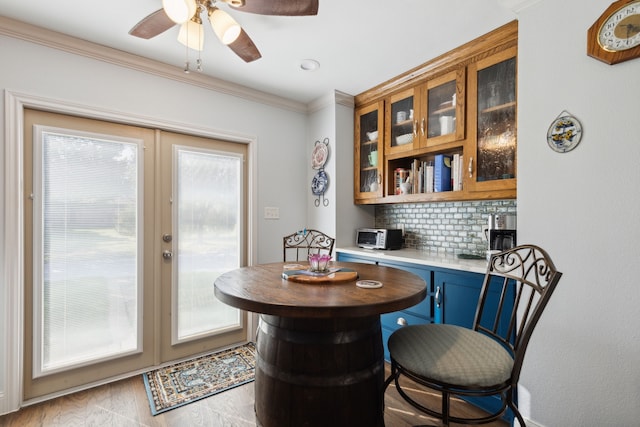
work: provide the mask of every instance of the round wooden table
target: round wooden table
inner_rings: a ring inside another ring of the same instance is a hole
[[[346,281],[315,283],[302,283],[282,278],[286,263],[273,263],[241,268],[221,275],[215,282],[215,294],[218,299],[231,306],[261,314],[257,333],[256,348],[255,408],[258,425],[265,427],[295,427],[384,426],[383,401],[384,361],[380,319],[380,314],[397,311],[415,305],[426,297],[427,291],[425,281],[415,274],[394,268],[367,264],[338,262],[330,265],[358,272],[357,279]],[[368,280],[382,281],[382,288],[367,289],[356,286],[356,280]]]

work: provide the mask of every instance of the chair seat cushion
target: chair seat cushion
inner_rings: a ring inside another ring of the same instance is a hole
[[[401,366],[419,376],[428,378],[442,384],[453,384],[466,387],[488,387],[501,384],[509,379],[514,362],[509,352],[498,342],[479,332],[454,325],[437,324],[406,326],[396,331],[389,337],[388,346],[391,357]]]

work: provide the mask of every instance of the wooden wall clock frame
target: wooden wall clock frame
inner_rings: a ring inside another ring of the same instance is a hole
[[[640,28],[636,32],[635,23],[640,21],[640,0],[618,0],[609,6],[589,29],[587,35],[587,54],[594,58],[611,65],[640,57],[640,44],[630,48],[618,49],[609,49],[602,46],[599,41],[599,35],[605,23],[622,9],[630,5],[636,5],[636,10],[622,20],[614,19],[615,25],[621,24],[621,21],[628,20],[630,16],[636,17],[632,29],[636,33],[631,37],[635,38]]]

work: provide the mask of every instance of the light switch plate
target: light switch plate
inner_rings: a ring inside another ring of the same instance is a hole
[[[264,210],[264,219],[279,219],[279,208],[277,207],[265,207]]]

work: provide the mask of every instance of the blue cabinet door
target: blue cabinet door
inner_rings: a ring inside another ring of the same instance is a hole
[[[436,322],[456,325],[471,328],[474,320],[483,279],[482,275],[476,273],[462,272],[455,272],[451,270],[438,270],[434,272],[434,278]]]
[[[482,274],[450,270],[438,270],[434,272],[435,306],[435,317],[437,323],[454,324],[468,328],[472,328],[476,313],[477,306],[484,278]],[[486,302],[486,313],[495,314],[498,308],[501,290],[497,287],[491,287]],[[509,325],[509,316],[502,316],[498,331],[505,332]],[[513,306],[513,290],[507,296],[507,300],[512,302],[508,304],[502,309],[509,311]],[[482,319],[481,325],[491,329],[492,315]]]

